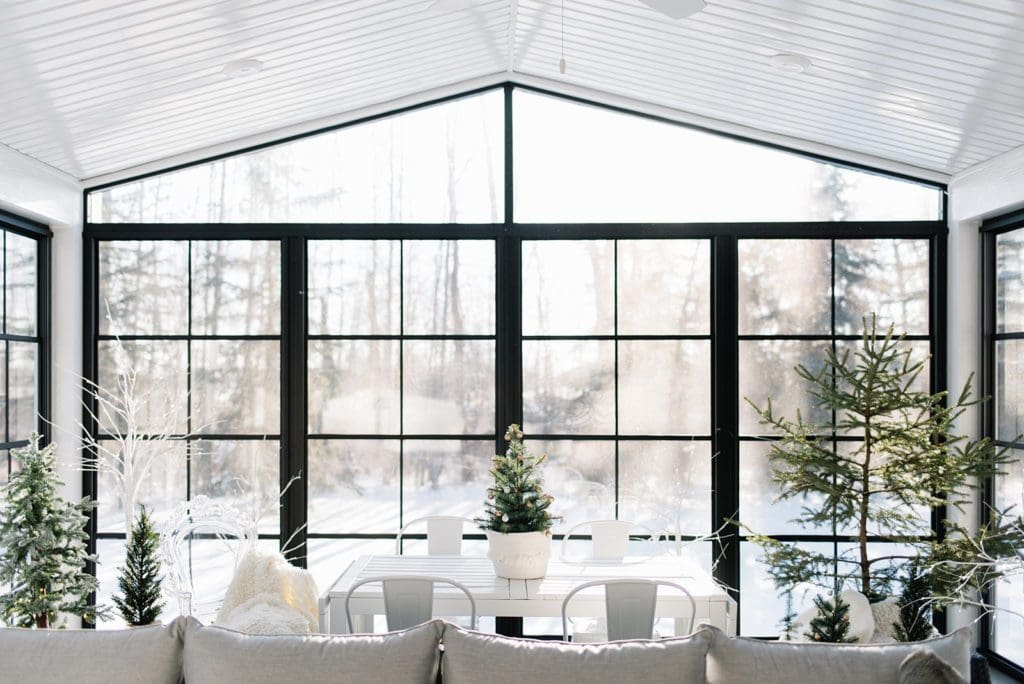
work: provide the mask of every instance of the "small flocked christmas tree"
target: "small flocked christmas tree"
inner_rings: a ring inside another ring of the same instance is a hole
[[[152,522],[145,508],[141,507],[139,515],[134,525],[126,552],[126,559],[118,581],[121,596],[115,596],[113,600],[121,617],[130,625],[147,625],[152,623],[158,618],[164,603],[161,597],[161,588],[160,563],[158,555],[159,538],[153,527]]]
[[[3,500],[0,504],[0,621],[17,626],[45,628],[52,626],[59,612],[95,620],[95,607],[89,604],[89,596],[97,587],[96,579],[86,571],[86,561],[96,561],[86,550],[88,513],[94,506],[87,498],[76,504],[64,500],[56,493],[63,484],[56,474],[53,444],[40,449],[38,435],[33,434],[28,445],[12,451],[13,458],[20,465],[3,491]]]
[[[931,585],[928,574],[916,565],[911,565],[899,599],[900,615],[900,621],[894,624],[893,631],[896,640],[904,642],[921,641],[932,637],[931,608]]]
[[[820,595],[813,600],[818,612],[810,622],[809,631],[805,633],[806,637],[815,642],[842,643],[850,643],[855,640],[849,636],[849,605],[843,601],[838,589],[832,601]]]
[[[497,455],[493,458],[491,472],[494,484],[488,489],[484,515],[476,520],[482,529],[505,533],[548,531],[554,522],[549,509],[554,497],[544,493],[538,469],[547,457],[532,455],[523,444],[523,434],[518,425],[512,423],[503,437],[510,444],[504,455]]]

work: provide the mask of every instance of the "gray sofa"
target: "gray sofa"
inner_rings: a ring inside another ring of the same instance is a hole
[[[437,620],[404,631],[377,635],[251,636],[216,627],[204,627],[194,620],[178,619],[169,625],[117,631],[45,631],[0,629],[0,682],[103,684],[222,684],[227,683],[436,684],[439,675],[444,684],[619,684],[624,682],[718,684],[791,684],[829,681],[841,684],[929,683],[968,681],[971,640],[969,629],[918,644],[850,645],[778,643],[731,637],[712,627],[703,627],[691,636],[653,641],[627,641],[587,645],[509,638],[472,631]]]

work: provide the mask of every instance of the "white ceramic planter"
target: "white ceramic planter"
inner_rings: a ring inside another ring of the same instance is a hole
[[[551,553],[551,531],[502,534],[488,529],[486,533],[489,543],[489,551],[488,556],[492,562],[497,576],[512,579],[537,579],[545,576]]]

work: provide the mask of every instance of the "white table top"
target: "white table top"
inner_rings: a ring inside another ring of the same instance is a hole
[[[620,562],[584,562],[564,561],[553,557],[549,563],[546,577],[534,580],[512,580],[496,577],[490,559],[476,556],[456,556],[373,555],[361,557],[352,563],[324,596],[343,599],[352,584],[359,580],[376,576],[427,575],[442,577],[460,582],[468,588],[476,599],[487,601],[499,600],[560,602],[571,589],[584,582],[600,579],[640,578],[669,580],[684,585],[696,600],[733,602],[727,593],[704,570],[688,560],[672,555],[661,555],[648,558],[627,558]],[[380,595],[381,589],[372,585],[360,589],[355,596],[370,597]],[[458,590],[438,584],[436,591],[441,596],[448,592],[456,594]]]
[[[727,593],[700,567],[686,559],[673,555],[659,555],[646,558],[627,557],[621,562],[571,562],[552,557],[545,577],[537,580],[525,580],[524,585],[524,595],[518,595],[516,583],[512,584],[513,598],[520,598],[561,601],[568,592],[578,585],[588,581],[608,579],[657,579],[675,582],[685,587],[698,600],[732,601]],[[664,598],[670,598],[668,591]]]
[[[330,617],[330,626],[343,625],[343,606],[350,587],[357,581],[371,577],[418,576],[435,576],[456,581],[467,587],[477,604],[478,614],[502,617],[560,617],[563,598],[578,584],[597,579],[641,578],[669,580],[685,587],[691,594],[696,604],[696,624],[707,622],[735,634],[736,603],[708,573],[691,561],[672,555],[637,558],[628,557],[621,562],[586,562],[564,561],[554,557],[550,560],[545,578],[533,580],[512,580],[496,577],[489,558],[477,556],[423,556],[369,555],[355,560],[321,598],[321,618]],[[383,589],[378,583],[362,586],[351,596],[354,615],[383,613]],[[657,610],[658,617],[690,617],[691,603],[682,593],[669,588],[659,592]],[[570,615],[600,616],[604,612],[603,590],[582,591],[572,600]],[[465,597],[459,589],[438,583],[434,590],[437,610],[457,610],[464,607]]]
[[[477,600],[510,600],[510,580],[495,576],[491,561],[485,557],[457,556],[372,555],[358,557],[327,592],[330,598],[345,598],[352,583],[370,577],[411,575],[444,577],[461,583],[466,586]],[[357,592],[354,596],[371,596],[380,595],[382,590],[379,586],[368,585]],[[461,592],[455,588],[437,584],[435,594],[442,596],[448,593],[461,596]]]

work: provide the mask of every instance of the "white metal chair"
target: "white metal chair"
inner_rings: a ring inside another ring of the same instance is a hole
[[[647,537],[653,545],[657,537],[654,532],[644,526],[629,521],[617,520],[597,520],[578,523],[570,528],[563,537],[560,549],[560,560],[572,562],[577,559],[570,559],[568,555],[568,544],[572,536],[579,530],[590,527],[592,543],[590,556],[580,560],[593,561],[621,561],[628,555],[630,538],[637,535],[631,533],[638,530],[643,532],[642,536]]]
[[[607,633],[607,640],[612,641],[634,639],[653,639],[654,633],[658,587],[665,586],[673,588],[683,593],[689,601],[691,607],[688,626],[684,628],[686,633],[692,632],[696,615],[696,603],[689,591],[679,584],[663,580],[627,579],[612,579],[587,582],[577,586],[568,593],[562,603],[561,611],[563,635],[564,640],[569,641],[568,616],[568,607],[572,598],[581,591],[594,587],[603,586],[605,590],[605,598]]]
[[[398,575],[400,576],[380,576],[363,579],[353,584],[346,595],[344,608],[349,632],[354,633],[353,620],[350,603],[354,593],[362,586],[373,583],[380,583],[383,589],[386,623],[389,631],[405,629],[433,619],[434,584],[444,584],[452,586],[462,591],[469,601],[471,621],[471,629],[477,629],[477,610],[475,600],[467,587],[460,583],[446,578],[427,576]]]
[[[428,516],[413,520],[403,525],[397,536],[396,543],[396,555],[402,555],[402,539],[408,529],[413,526],[425,523],[427,528],[427,555],[462,555],[462,543],[465,524],[476,525],[472,519],[458,516]]]

